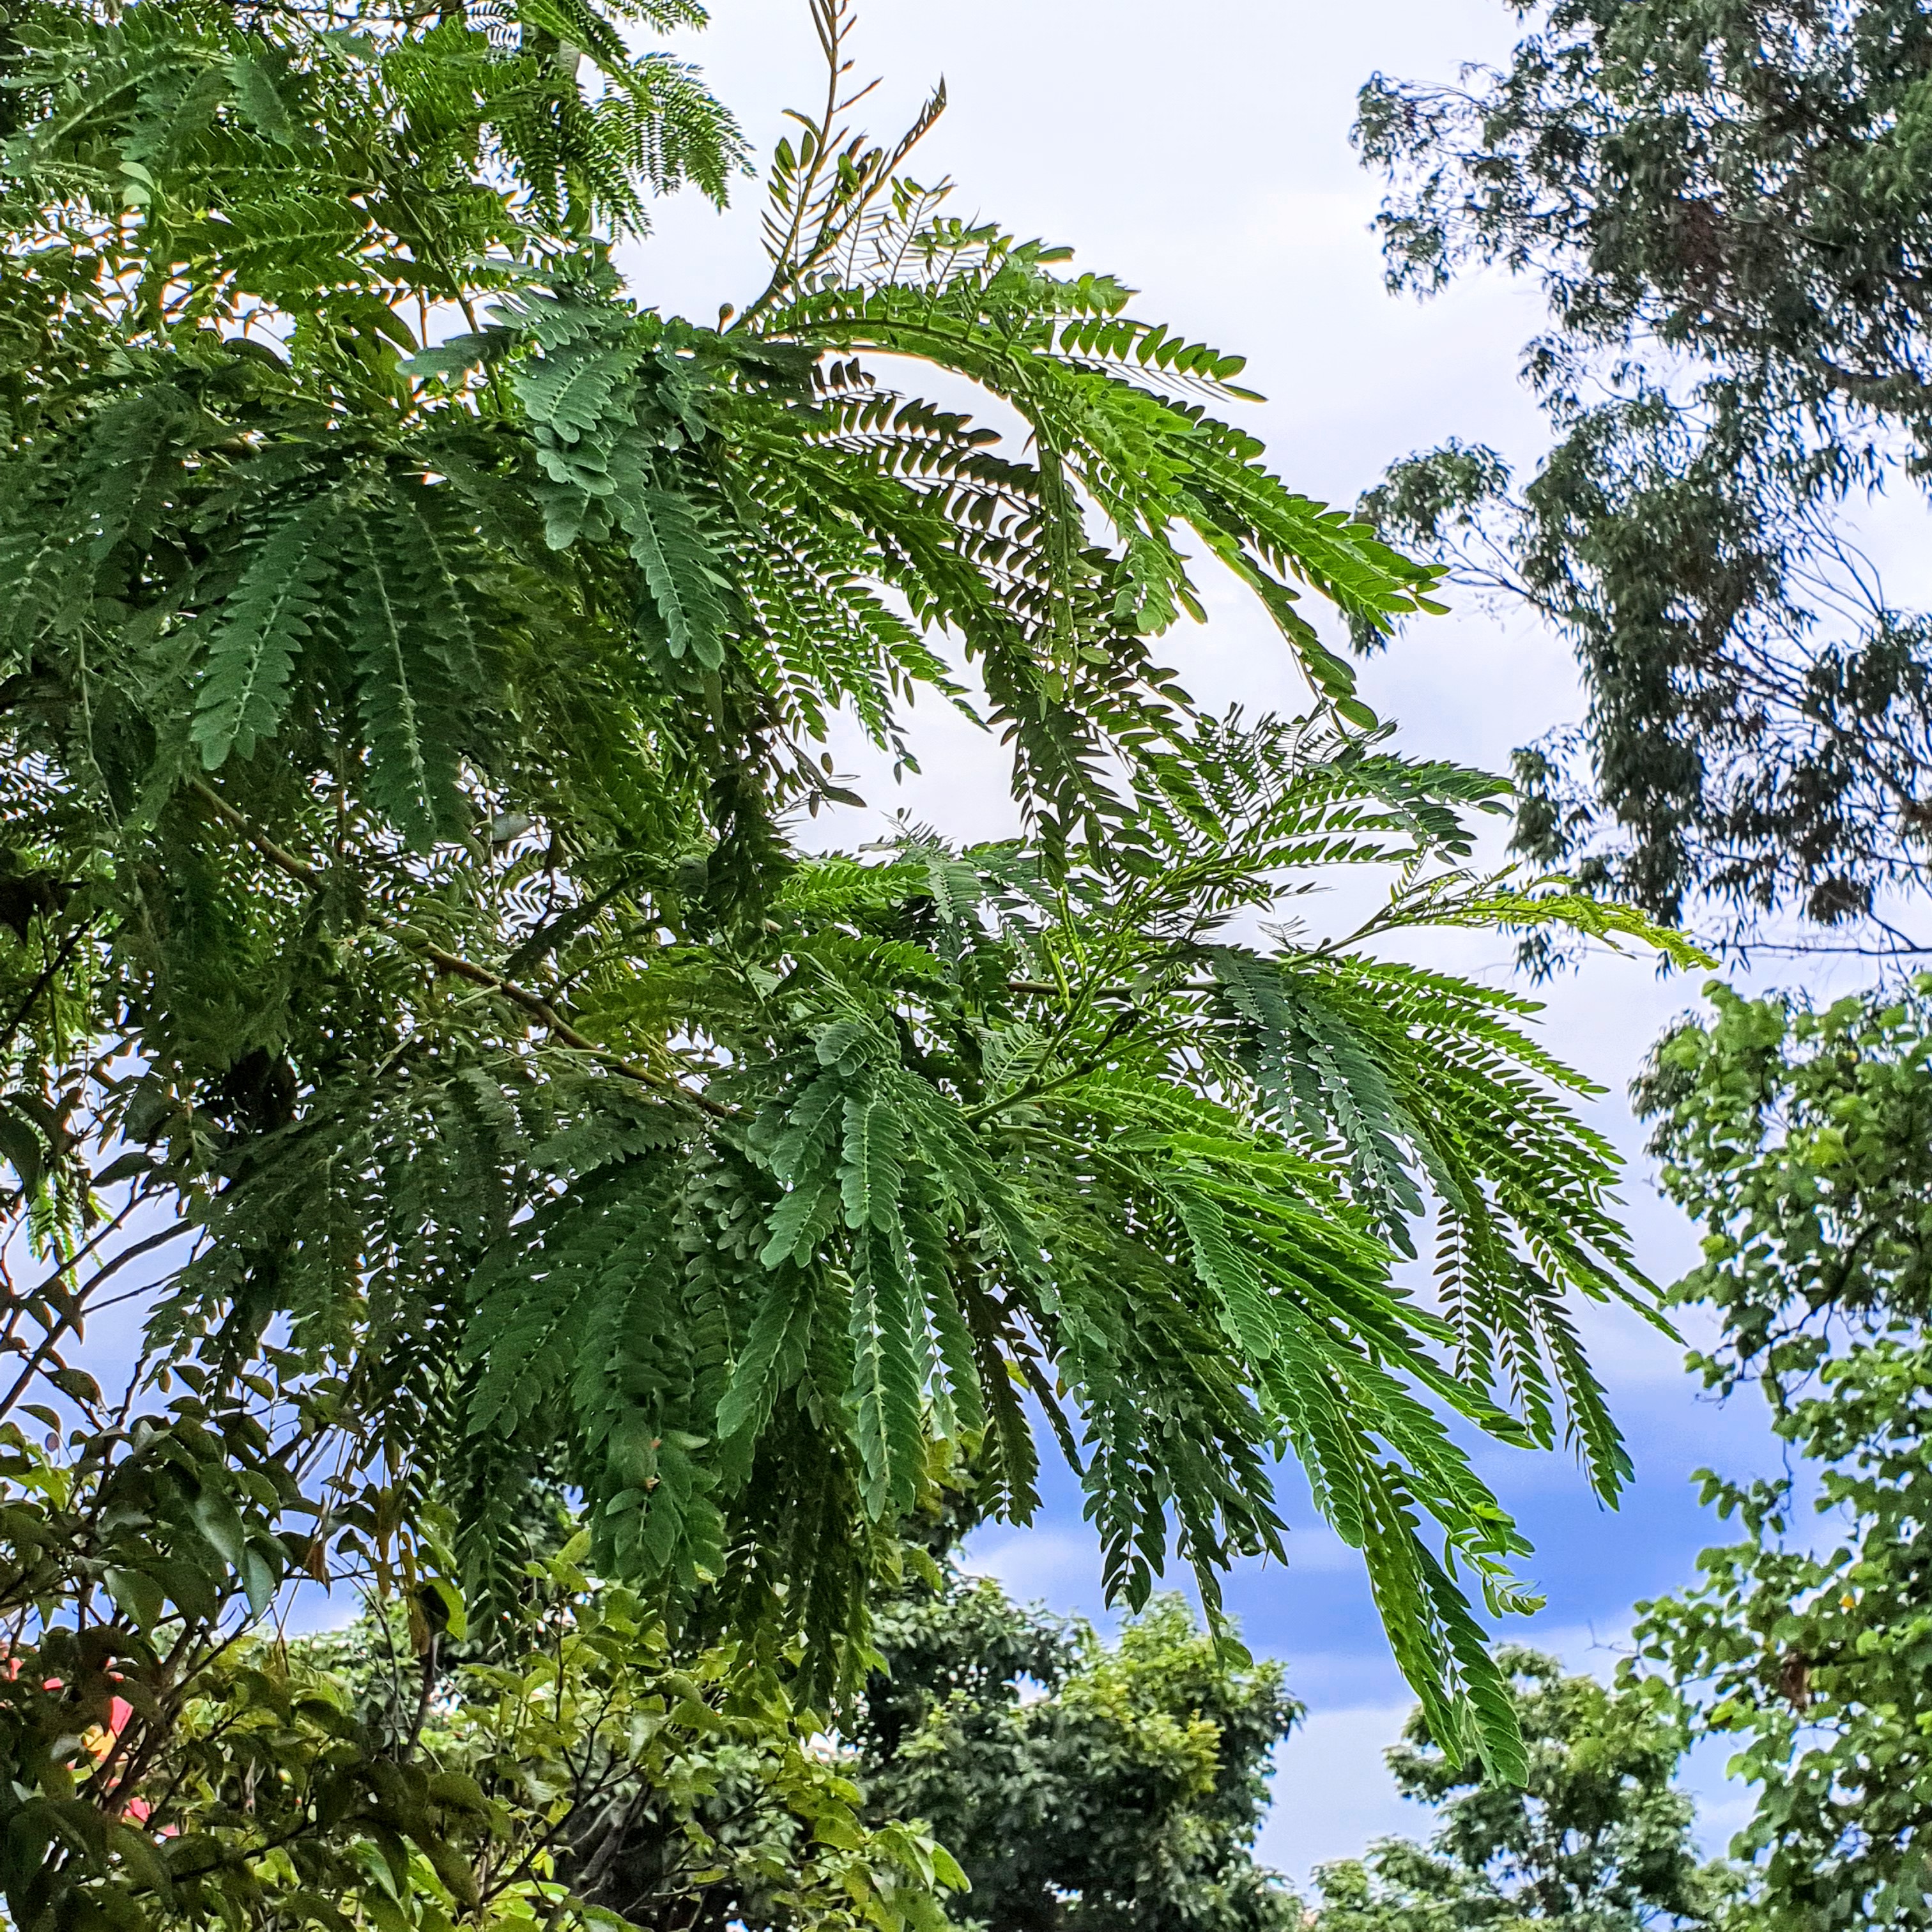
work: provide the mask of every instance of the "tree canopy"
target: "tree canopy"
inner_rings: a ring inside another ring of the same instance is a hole
[[[1426,294],[1480,265],[1536,276],[1549,302],[1549,328],[1525,347],[1523,366],[1555,439],[1535,474],[1519,488],[1494,451],[1457,442],[1396,464],[1366,502],[1388,534],[1455,556],[1462,580],[1528,601],[1575,646],[1589,701],[1586,721],[1519,754],[1518,848],[1544,864],[1570,859],[1604,886],[1672,920],[1702,903],[1732,937],[1750,938],[1777,914],[1793,913],[1852,946],[1918,949],[1899,899],[1925,884],[1924,800],[1931,728],[1925,614],[1894,604],[1858,543],[1858,509],[1871,492],[1922,490],[1932,428],[1926,268],[1932,215],[1923,90],[1932,23],[1913,0],[1562,0],[1511,3],[1532,27],[1504,69],[1469,69],[1456,86],[1375,79],[1363,92],[1357,141],[1396,185],[1381,222],[1391,284]]]
[[[1571,1108],[1590,1089],[1526,1031],[1531,1002],[1376,955],[1401,927],[1556,924],[1694,957],[1676,938],[1556,881],[1480,878],[1466,863],[1498,781],[1395,751],[1300,607],[1308,592],[1370,631],[1428,606],[1436,573],[1280,482],[1230,422],[1240,363],[1134,317],[1123,284],[948,210],[905,166],[940,100],[892,146],[852,130],[848,9],[816,0],[828,92],[772,156],[767,284],[704,326],[637,305],[610,252],[678,183],[721,194],[745,150],[691,69],[628,40],[698,20],[689,4],[304,7],[44,4],[4,16],[0,343],[8,438],[0,492],[0,1151],[8,1166],[4,1508],[8,1882],[23,1926],[162,1909],[133,1842],[180,1830],[164,1766],[236,1655],[303,1581],[368,1587],[518,1654],[532,1496],[563,1489],[583,1506],[586,1566],[692,1652],[730,1654],[804,1731],[863,1677],[870,1586],[903,1571],[902,1518],[964,1449],[989,1508],[1023,1521],[1035,1504],[1032,1402],[1082,1476],[1112,1596],[1138,1608],[1178,1556],[1219,1620],[1218,1576],[1238,1556],[1286,1553],[1273,1471],[1297,1458],[1327,1519],[1364,1556],[1391,1641],[1441,1739],[1510,1775],[1521,1750],[1478,1614],[1521,1608],[1520,1537],[1444,1418],[1522,1448],[1571,1442],[1607,1498],[1628,1463],[1572,1324],[1576,1298],[1652,1306],[1612,1213],[1613,1154]],[[1006,746],[1025,836],[964,851],[920,827],[856,856],[806,854],[793,817],[842,800],[823,740],[841,710],[902,760],[914,694],[967,707]],[[1306,718],[1205,717],[1154,650],[1198,598],[1188,547],[1250,588],[1311,684]],[[1352,934],[1264,924],[1324,867],[1387,868],[1388,900]],[[886,384],[874,362],[968,380],[1018,416],[1023,444]],[[282,1853],[242,1827],[203,1870],[178,1835],[164,1854],[226,1911]],[[142,1358],[124,1386],[103,1388],[79,1354],[88,1322],[129,1298],[145,1310]],[[1433,1220],[1442,1312],[1425,1310],[1391,1272]],[[385,1789],[398,1753],[375,1736],[329,1790]],[[468,1896],[427,1823],[447,1915]],[[76,1754],[117,1702],[129,1707],[99,1761]],[[316,1796],[287,1829],[325,1835],[337,1820]]]
[[[1866,1342],[1822,1364],[1816,1387],[1778,1412],[1773,1427],[1803,1462],[1779,1480],[1742,1483],[1704,1472],[1704,1497],[1739,1529],[1737,1540],[1703,1551],[1694,1582],[1674,1595],[1640,1606],[1640,1655],[1684,1696],[1698,1731],[1732,1746],[1732,1772],[1755,1790],[1752,1814],[1730,1846],[1752,1878],[1751,1900],[1738,1923],[1774,1932],[1932,1924],[1923,1840],[1932,1817],[1932,1761],[1925,1749],[1924,1642],[1932,1601],[1924,1550],[1928,1515],[1926,1397],[1932,1353],[1920,1339]]]
[[[1655,1122],[1652,1143],[1665,1192],[1706,1231],[1703,1262],[1672,1291],[1677,1299],[1708,1304],[1720,1316],[1723,1345],[1703,1365],[1712,1384],[1728,1388],[1747,1375],[1760,1375],[1774,1400],[1818,1364],[1828,1348],[1912,1328],[1932,1306],[1928,1278],[1928,1126],[1932,1106],[1925,981],[1918,978],[1818,1006],[1802,996],[1773,994],[1748,999],[1718,982],[1706,989],[1716,1010],[1708,1022],[1685,1022],[1660,1040],[1632,1091],[1640,1113]]]
[[[1681,1690],[1700,1731],[1733,1743],[1736,1774],[1757,1788],[1754,1811],[1732,1848],[1754,1868],[1752,1900],[1740,1922],[1785,1931],[1932,1924],[1922,1840],[1932,1817],[1932,1772],[1925,1753],[1924,1643],[1928,1594],[1924,1243],[1932,1216],[1924,1122],[1932,1096],[1932,985],[1922,978],[1815,1009],[1789,997],[1745,1000],[1718,988],[1715,1018],[1681,1028],[1660,1046],[1639,1096],[1654,1117],[1666,1188],[1704,1226],[1706,1263],[1676,1291],[1717,1308],[1725,1341],[1705,1362],[1706,1379],[1725,1384],[1754,1373],[1771,1400],[1774,1433],[1802,1460],[1777,1480],[1743,1484],[1703,1472],[1704,1493],[1740,1537],[1702,1553],[1693,1586],[1640,1610],[1640,1658]]]
[[[1199,1627],[1182,1599],[1166,1595],[1104,1644],[1087,1624],[1016,1606],[995,1582],[946,1568],[939,1587],[920,1581],[882,1606],[876,1628],[881,1660],[848,1734],[872,1820],[915,1820],[957,1857],[971,1889],[948,1904],[954,1922],[1000,1932],[1146,1932],[1180,1926],[1204,1932],[1286,1932],[1299,1924],[1300,1906],[1276,1876],[1255,1864],[1251,1848],[1267,1805],[1270,1754],[1300,1715],[1278,1663],[1238,1664]]]
[[[142,1724],[127,1697],[110,1702],[68,1761],[81,1790],[105,1776],[123,1788],[118,1819],[75,1804],[52,1816],[17,1814],[9,1833],[9,1905],[20,1923],[204,1924],[446,1932],[460,1923],[530,1932],[564,1922],[714,1932],[735,1924],[761,1932],[943,1932],[943,1898],[964,1880],[941,1846],[896,1819],[867,1823],[847,1763],[824,1748],[818,1721],[730,1646],[674,1651],[652,1608],[623,1587],[596,1583],[578,1567],[589,1540],[580,1530],[529,1564],[517,1618],[473,1636],[458,1613],[422,1628],[434,1598],[373,1605],[346,1628],[284,1642],[265,1630],[245,1634],[196,1681],[194,1696],[164,1732]],[[99,1658],[67,1660],[68,1687],[86,1694]],[[77,1886],[73,1849],[95,1855],[94,1883]],[[142,1682],[119,1674],[114,1687],[139,1697]]]

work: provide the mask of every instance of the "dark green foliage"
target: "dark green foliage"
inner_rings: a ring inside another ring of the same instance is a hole
[[[1786,998],[1746,1000],[1714,986],[1715,1019],[1684,1027],[1662,1043],[1638,1094],[1658,1122],[1666,1186],[1705,1228],[1706,1263],[1676,1292],[1714,1304],[1725,1322],[1726,1345],[1704,1363],[1706,1378],[1728,1385],[1748,1372],[1762,1378],[1777,1434],[1802,1461],[1781,1480],[1738,1484],[1705,1472],[1704,1496],[1742,1531],[1738,1541],[1705,1551],[1694,1586],[1642,1609],[1642,1654],[1684,1690],[1698,1727],[1734,1747],[1737,1772],[1759,1788],[1755,1811],[1732,1849],[1755,1865],[1753,1898],[1740,1923],[1787,1932],[1932,1924],[1922,1843],[1932,1816],[1924,1642],[1932,1604],[1928,1539],[1925,1245],[1932,1216],[1926,1121],[1932,1097],[1932,1037],[1923,980],[1816,1010]]]
[[[916,1586],[882,1609],[876,1629],[883,1658],[850,1733],[869,1817],[920,1819],[959,1859],[973,1888],[950,1907],[955,1922],[1001,1932],[1133,1932],[1138,1928],[1199,1928],[1202,1932],[1271,1932],[1298,1924],[1299,1907],[1249,1850],[1266,1805],[1270,1754],[1299,1714],[1276,1665],[1236,1666],[1202,1632],[1180,1599],[1164,1597],[1106,1646],[1087,1628],[1013,1605],[994,1583],[948,1571],[941,1588]]]
[[[1543,864],[1574,856],[1591,881],[1671,919],[1702,898],[1741,940],[1767,914],[1788,910],[1858,944],[1922,944],[1892,931],[1898,892],[1923,885],[1932,698],[1925,616],[1893,604],[1857,544],[1853,518],[1868,490],[1919,488],[1932,441],[1925,269],[1932,240],[1932,130],[1924,98],[1932,22],[1916,0],[1562,0],[1512,7],[1533,25],[1504,70],[1472,70],[1456,88],[1373,80],[1363,92],[1358,144],[1398,184],[1382,220],[1391,284],[1426,293],[1484,263],[1537,277],[1550,303],[1550,328],[1526,348],[1526,368],[1556,442],[1520,492],[1494,453],[1454,443],[1396,465],[1365,504],[1388,535],[1455,556],[1462,580],[1528,600],[1574,645],[1590,698],[1586,724],[1519,754],[1518,848]]]
[[[1428,1849],[1401,1839],[1382,1841],[1364,1860],[1328,1865],[1318,1873],[1322,1900],[1311,1922],[1322,1932],[1504,1932],[1544,1924],[1567,1932],[1642,1932],[1726,1925],[1735,1876],[1722,1865],[1700,1865],[1691,1840],[1694,1805],[1670,1784],[1688,1739],[1683,1719],[1660,1683],[1637,1680],[1610,1690],[1589,1676],[1564,1677],[1555,1660],[1517,1648],[1502,1655],[1528,1751],[1528,1774],[1520,1790],[1482,1786],[1444,1757],[1418,1712],[1389,1761],[1402,1793],[1438,1808],[1440,1819]]]
[[[1567,1104],[1588,1088],[1526,1036],[1526,1003],[1376,960],[1369,942],[1401,926],[1560,924],[1693,956],[1634,914],[1462,869],[1496,781],[1394,754],[1294,601],[1304,585],[1370,628],[1425,605],[1434,574],[1270,476],[1252,439],[1213,416],[1238,364],[1129,316],[1126,289],[989,227],[968,230],[829,113],[774,169],[773,276],[734,323],[711,328],[637,308],[609,266],[608,238],[680,178],[718,190],[738,152],[729,121],[682,68],[626,52],[620,22],[664,26],[689,8],[356,9],[350,34],[298,11],[28,6],[0,44],[12,128],[0,153],[0,370],[10,411],[0,486],[0,1132],[12,1221],[41,1269],[6,1305],[0,1340],[27,1354],[0,1410],[52,1393],[79,1475],[14,1469],[14,1655],[104,1628],[140,1705],[128,1748],[164,1754],[226,1642],[296,1576],[431,1593],[484,1627],[512,1614],[533,1492],[581,1498],[595,1566],[694,1646],[734,1645],[814,1708],[862,1674],[868,1584],[900,1562],[899,1520],[962,1444],[978,1454],[987,1505],[1023,1521],[1034,1504],[1030,1395],[1082,1469],[1114,1595],[1138,1608],[1171,1561],[1192,1564],[1211,1614],[1234,1556],[1282,1550],[1271,1483],[1289,1454],[1370,1569],[1393,1640],[1438,1730],[1509,1775],[1518,1745],[1476,1613],[1520,1606],[1509,1564],[1524,1545],[1444,1418],[1524,1447],[1572,1439],[1606,1496],[1625,1465],[1565,1306],[1574,1295],[1649,1303],[1606,1205],[1616,1162]],[[1027,838],[965,854],[914,832],[861,860],[802,856],[787,814],[844,797],[818,748],[839,708],[899,756],[914,689],[965,702],[974,679],[1010,753]],[[1318,694],[1305,721],[1204,718],[1154,656],[1154,638],[1197,605],[1181,544],[1214,554],[1262,597]],[[181,1386],[260,1463],[178,1562],[172,1521],[112,1504],[192,1422],[166,1404]],[[1391,898],[1357,934],[1238,945],[1234,930],[1340,863],[1393,867]],[[147,1302],[146,1354],[124,1390],[94,1390],[70,1357],[81,1328],[125,1286]],[[1022,418],[1016,446],[878,380],[868,356],[970,377]],[[20,1922],[47,1932],[119,1882],[75,1848]],[[1441,1209],[1444,1314],[1423,1310],[1390,1276],[1426,1208]],[[73,1801],[105,1816],[132,1790],[107,1776]],[[34,1759],[0,1809],[60,1784]],[[849,21],[818,9],[835,69]]]

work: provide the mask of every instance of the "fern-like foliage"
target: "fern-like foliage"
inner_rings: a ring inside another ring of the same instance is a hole
[[[7,29],[0,264],[0,1159],[56,1259],[23,1390],[117,1266],[103,1208],[131,1188],[177,1213],[148,1338],[159,1360],[240,1400],[304,1405],[290,1454],[332,1473],[308,1528],[254,1550],[272,1594],[290,1572],[391,1574],[442,1524],[479,1604],[514,1584],[519,1486],[565,1482],[584,1498],[598,1564],[690,1624],[730,1626],[829,1695],[863,1664],[866,1592],[939,1468],[967,1456],[1009,1516],[1035,1506],[1034,1402],[1085,1482],[1112,1592],[1138,1605],[1172,1560],[1192,1564],[1210,1608],[1234,1557],[1288,1554],[1272,1486],[1290,1458],[1368,1571],[1435,1735],[1519,1768],[1508,1706],[1472,1607],[1515,1608],[1520,1538],[1474,1470],[1451,1421],[1526,1446],[1571,1436],[1606,1497],[1628,1466],[1570,1320],[1577,1297],[1648,1301],[1608,1206],[1613,1158],[1568,1108],[1581,1084],[1532,1042],[1523,1001],[1377,958],[1369,942],[1393,925],[1557,922],[1669,949],[1671,938],[1561,886],[1466,878],[1471,814],[1496,805],[1496,781],[1395,754],[1297,601],[1310,590],[1370,628],[1427,603],[1432,574],[1277,481],[1222,409],[1240,364],[1132,317],[1126,290],[992,228],[964,228],[904,171],[916,138],[876,150],[844,130],[846,10],[818,0],[831,91],[773,165],[770,286],[716,328],[637,308],[600,242],[680,180],[722,192],[738,139],[688,69],[625,38],[695,11],[560,0],[356,12],[357,32],[311,29],[302,11],[140,1],[120,9],[28,4]],[[868,860],[802,858],[785,814],[839,797],[818,748],[838,711],[904,756],[905,700],[919,686],[985,712],[1010,746],[1026,838],[967,852],[915,832]],[[1261,598],[1312,688],[1304,720],[1202,717],[1154,650],[1198,604],[1188,552],[1216,558]],[[1397,891],[1356,941],[1246,943],[1256,917],[1335,865],[1393,866]],[[1020,415],[1022,446],[882,383],[868,356],[964,375]],[[1392,1271],[1432,1210],[1442,1273],[1428,1307]]]

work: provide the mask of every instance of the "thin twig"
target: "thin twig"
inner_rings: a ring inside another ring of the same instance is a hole
[[[92,914],[76,925],[65,937],[51,962],[38,976],[4,1028],[0,1030],[0,1051],[6,1050],[38,999],[47,990],[94,923]]]
[[[129,1262],[190,1231],[187,1224],[177,1222],[124,1249],[96,1273],[85,1288],[71,1295],[68,1309],[36,1348],[13,1387],[0,1402],[0,1417],[9,1414],[55,1352],[58,1342],[83,1318],[86,1299],[105,1280]]]

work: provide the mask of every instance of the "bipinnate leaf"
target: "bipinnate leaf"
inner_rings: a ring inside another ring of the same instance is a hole
[[[446,658],[448,646],[431,628],[434,613],[424,608],[412,567],[393,541],[390,530],[368,518],[358,517],[349,541],[350,606],[346,628],[368,751],[368,793],[372,802],[416,849],[424,849],[454,826],[457,816],[456,693]]]

